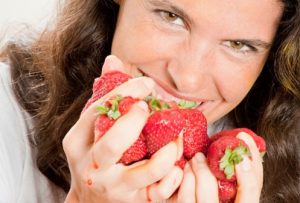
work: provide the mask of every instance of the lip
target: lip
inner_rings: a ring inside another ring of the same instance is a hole
[[[139,68],[139,70],[144,76],[152,78],[155,82],[156,83],[154,88],[157,95],[153,95],[161,99],[163,99],[167,101],[173,101],[178,102],[182,100],[190,101],[194,101],[198,103],[197,108],[203,105],[203,103],[208,101],[210,100],[199,98],[183,95],[174,90],[156,78],[151,75],[147,74],[141,70]]]

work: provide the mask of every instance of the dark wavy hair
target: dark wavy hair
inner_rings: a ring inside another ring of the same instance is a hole
[[[44,174],[53,182],[67,192],[70,186],[70,174],[62,146],[62,139],[77,120],[85,103],[91,95],[91,89],[94,78],[100,75],[102,65],[106,56],[110,53],[112,39],[116,23],[118,11],[118,5],[111,0],[66,0],[54,27],[44,31],[39,38],[29,45],[18,43],[9,43],[1,55],[7,58],[12,70],[12,75],[14,82],[14,91],[22,107],[30,113],[34,121],[34,130],[31,137],[32,143],[37,150],[37,164],[40,170]],[[300,168],[299,164],[300,156],[300,39],[300,0],[288,0],[284,2],[285,8],[270,54],[262,73],[247,96],[235,110],[230,115],[237,127],[248,127],[264,137],[267,143],[267,154],[264,160],[264,180],[261,202],[300,202]]]

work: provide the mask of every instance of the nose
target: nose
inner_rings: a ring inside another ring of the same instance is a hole
[[[190,43],[189,45],[185,46],[177,52],[171,60],[168,65],[168,72],[173,81],[172,81],[177,90],[183,93],[194,94],[200,91],[204,91],[210,89],[214,86],[213,78],[213,74],[215,63],[216,65],[214,51],[210,48],[208,44],[202,43]]]

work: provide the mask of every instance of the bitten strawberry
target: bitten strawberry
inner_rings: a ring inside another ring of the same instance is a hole
[[[100,114],[97,118],[95,122],[95,132],[94,130],[95,142],[96,142],[100,139],[115,122],[119,117],[127,113],[130,109],[133,104],[139,101],[139,99],[136,99],[129,96],[126,97],[116,96],[105,102],[105,106],[98,106],[98,110]],[[129,149],[124,152],[119,162],[127,165],[133,162],[143,159],[147,153],[146,143],[144,137],[141,133],[139,137],[136,141]]]
[[[237,138],[238,133],[242,132],[246,132],[252,137],[256,144],[259,150],[262,155],[266,152],[266,146],[265,142],[263,138],[257,135],[252,131],[246,128],[235,128],[237,129],[223,131],[218,133],[211,137],[211,143],[208,148],[207,155],[207,161],[210,169],[217,179],[219,181],[225,182],[228,188],[229,182],[236,184],[235,165],[239,163],[243,160],[243,156],[251,156],[249,148],[246,143],[242,140]],[[229,199],[230,195],[225,192],[219,194],[221,200],[224,199]],[[230,189],[232,197],[231,199],[235,198],[234,190]],[[222,194],[227,194],[223,196]]]
[[[148,154],[149,158],[158,150],[170,142],[173,141],[182,133],[183,137],[183,146],[184,150],[183,155],[184,160],[182,160],[179,161],[178,164],[181,168],[184,164],[184,161],[192,158],[197,152],[201,152],[206,153],[207,148],[209,143],[209,139],[207,133],[207,123],[205,118],[201,111],[194,109],[188,109],[192,107],[186,107],[178,105],[176,107],[161,109],[155,112],[149,117],[147,122],[142,132],[146,139]]]

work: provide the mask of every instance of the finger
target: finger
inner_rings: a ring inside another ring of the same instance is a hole
[[[125,97],[126,96],[130,96],[134,98],[144,99],[147,96],[153,93],[155,85],[155,83],[152,78],[146,77],[139,77],[137,78],[133,78],[127,81],[119,86],[116,87],[111,91],[95,102],[90,106],[92,108],[88,108],[88,110],[94,108],[94,112],[95,111],[95,107],[102,105],[106,101],[112,97],[118,95]]]
[[[259,201],[261,191],[263,182],[262,178],[263,174],[260,175],[255,172],[254,163],[250,159],[248,156],[243,156],[243,161],[237,165],[235,167],[237,179],[238,187],[238,191],[235,202],[252,203],[258,203]],[[263,173],[262,170],[261,173]]]
[[[207,164],[205,156],[201,153],[197,153],[192,160],[192,169],[196,179],[196,202],[207,203],[205,202],[213,203],[217,203],[219,202],[218,193],[218,186],[217,181],[213,174],[211,172]]]
[[[240,132],[237,136],[237,138],[238,138],[244,141],[248,146],[250,150],[252,160],[258,164],[262,162],[262,157],[261,159],[260,153],[255,142],[252,137],[248,134],[244,132]]]
[[[195,177],[192,171],[191,167],[189,163],[186,163],[184,170],[183,179],[183,180],[180,186],[177,197],[178,199],[178,203],[194,203],[196,202],[196,198],[195,197],[196,195],[195,191],[196,183]]]
[[[80,122],[78,120],[75,124],[69,131],[65,136],[62,141],[63,149],[66,155],[69,165],[72,165],[74,161],[79,160],[84,156],[86,155],[89,149],[89,145],[93,142],[93,133],[92,129],[86,129],[86,132],[82,133],[82,131],[78,127]]]
[[[79,174],[80,180],[84,183],[86,187],[92,188],[100,194],[103,193],[107,193],[107,190],[112,190],[113,186],[117,186],[121,190],[126,190],[126,188],[121,186],[120,181],[121,175],[124,170],[125,166],[122,164],[116,164],[106,170],[90,170],[86,173],[83,173]]]
[[[176,166],[169,173],[158,182],[146,187],[145,189],[141,190],[140,191],[145,198],[146,201],[153,202],[163,201],[164,200],[169,199],[179,186],[181,182],[183,177],[183,173],[182,169]]]
[[[138,138],[147,120],[149,114],[148,107],[146,103],[141,101],[136,104],[134,104],[128,113],[119,118],[109,130],[105,133],[103,137],[96,142],[92,148],[92,152],[93,154],[94,160],[99,167],[103,169],[107,168],[116,163],[120,160],[124,152],[131,147]]]
[[[82,113],[79,119],[67,134],[63,141],[63,146],[67,156],[72,156],[71,160],[72,159],[77,160],[82,158],[83,152],[87,151],[93,143],[94,139],[94,123],[99,114],[97,107],[101,105],[109,98],[114,95],[132,96],[133,97],[142,99],[151,94],[152,89],[154,85],[154,81],[149,78],[143,77],[135,78],[130,80],[119,86],[109,93],[92,104],[86,111]]]
[[[123,179],[124,177],[124,182],[134,189],[139,188],[143,188],[156,182],[160,180],[169,173],[174,166],[178,156],[178,138],[177,140],[169,143],[156,152],[151,158],[150,160],[145,161],[145,163],[133,168],[128,166],[128,170],[124,174]]]
[[[102,75],[108,72],[113,70],[117,70],[122,72],[126,72],[126,69],[123,63],[120,59],[113,55],[110,55],[106,57],[102,68]]]

